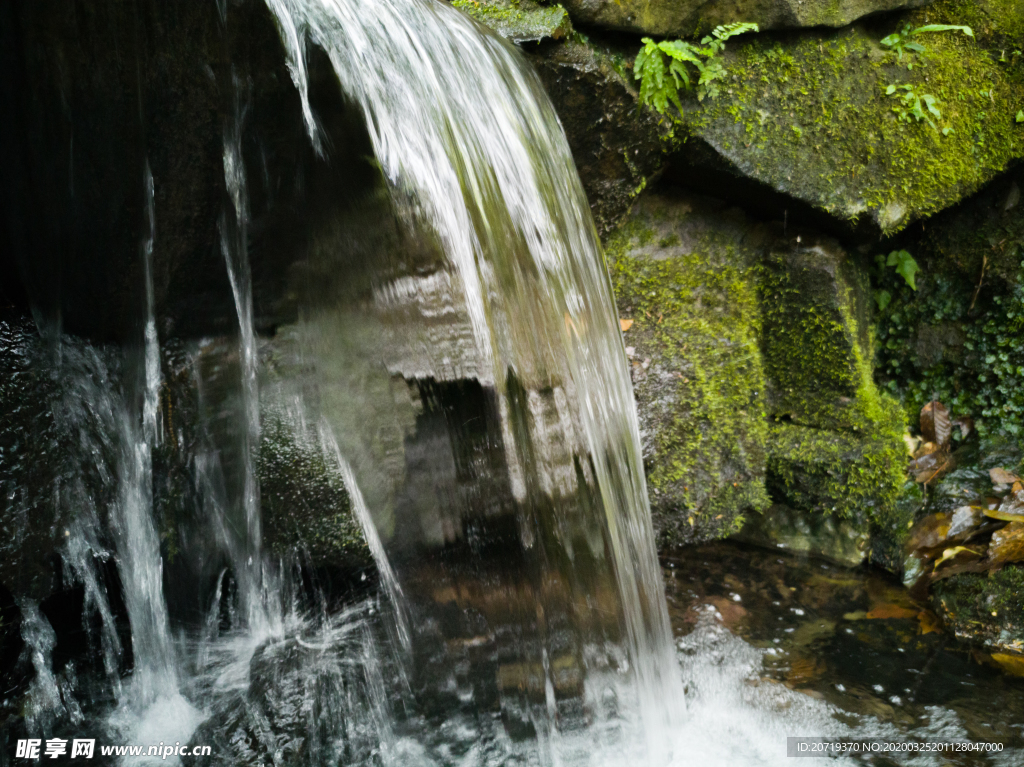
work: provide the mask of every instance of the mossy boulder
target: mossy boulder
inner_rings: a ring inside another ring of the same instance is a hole
[[[528,0],[452,0],[451,4],[515,43],[535,42],[564,39],[571,33],[572,27],[568,12],[560,5],[549,6]]]
[[[632,324],[625,334],[640,418],[646,469],[655,522],[664,543],[689,542],[721,537],[740,527],[745,512],[768,506],[764,486],[766,451],[766,384],[759,346],[761,319],[757,293],[758,227],[721,203],[690,195],[650,195],[641,198],[625,224],[606,240],[606,251],[621,317]]]
[[[563,0],[572,18],[582,24],[601,26],[618,30],[662,36],[680,36],[731,22],[757,22],[763,29],[783,29],[826,26],[841,27],[870,14],[926,5],[929,0],[710,0],[571,0]]]
[[[728,183],[754,182],[830,216],[838,228],[864,236],[890,234],[946,208],[978,190],[1024,156],[1024,125],[1015,121],[1016,112],[1024,106],[1024,58],[1002,50],[998,25],[973,39],[955,31],[918,36],[926,51],[900,58],[879,41],[905,24],[962,23],[960,6],[948,1],[930,9],[837,31],[813,30],[776,39],[765,35],[737,37],[724,56],[727,74],[717,97],[685,100],[683,120],[689,135],[677,155],[700,172],[715,172]],[[899,97],[907,93],[903,86],[911,86],[914,94],[933,96],[940,116],[923,109],[920,121]]]
[[[897,503],[904,480],[905,447],[902,439],[906,423],[898,401],[878,391],[873,380],[870,288],[864,267],[829,238],[795,232],[778,239],[766,250],[760,287],[763,321],[762,346],[768,388],[769,434],[768,487],[774,499],[798,509],[857,521],[859,528],[872,523],[885,539],[902,534]]]

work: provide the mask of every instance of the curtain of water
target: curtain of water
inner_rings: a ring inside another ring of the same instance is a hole
[[[668,733],[683,704],[647,503],[634,402],[610,287],[593,223],[563,133],[537,78],[513,49],[443,3],[424,0],[266,0],[277,17],[314,147],[324,149],[309,101],[304,46],[315,43],[328,53],[343,90],[362,108],[379,161],[394,190],[417,201],[420,213],[437,235],[458,282],[484,372],[481,378],[497,388],[508,413],[507,371],[534,388],[552,386],[569,404],[581,435],[575,452],[589,456],[599,489],[640,708],[647,735],[648,756],[654,763],[667,759]],[[513,492],[526,493],[512,466]]]

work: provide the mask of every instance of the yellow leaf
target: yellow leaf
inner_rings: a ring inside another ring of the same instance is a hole
[[[622,332],[626,332],[631,328],[634,323],[633,319],[620,319],[620,327]]]
[[[1005,671],[1015,676],[1020,676],[1024,677],[1024,656],[1014,654],[1002,653],[993,653],[991,657]]]

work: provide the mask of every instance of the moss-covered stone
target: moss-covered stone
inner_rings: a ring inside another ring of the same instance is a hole
[[[762,344],[769,395],[768,406],[772,423],[769,436],[768,485],[773,499],[802,510],[872,523],[888,549],[905,533],[904,515],[897,504],[904,481],[905,446],[902,439],[906,424],[899,403],[878,391],[873,380],[869,285],[865,271],[832,240],[796,233],[777,241],[766,252],[759,291],[764,321]]]
[[[528,0],[452,0],[452,5],[516,43],[533,42],[549,39],[557,40],[566,38],[572,31],[572,25],[568,14],[561,5],[547,6]]]
[[[690,196],[667,197],[647,195],[638,204],[627,223],[607,240],[606,251],[621,316],[634,322],[624,336],[630,354],[655,523],[665,544],[722,537],[740,527],[745,512],[767,506],[764,484],[766,421],[764,372],[758,343],[761,324],[756,278],[756,228],[738,212],[706,199]]]
[[[866,233],[891,233],[947,207],[974,192],[1024,155],[1024,125],[1015,122],[1015,114],[1024,104],[1024,63],[1018,55],[1001,56],[996,34],[971,39],[961,33],[934,33],[919,37],[927,51],[916,55],[913,71],[878,41],[907,23],[962,23],[956,3],[947,3],[892,19],[886,26],[859,26],[835,32],[812,31],[775,41],[765,36],[738,38],[724,56],[728,74],[718,97],[686,101],[684,120],[692,137],[679,151],[699,166],[715,167],[724,173],[756,180]],[[889,86],[912,85],[918,95],[933,95],[942,117],[927,114],[936,128],[907,114],[896,97],[905,92],[885,93]]]
[[[313,566],[364,567],[373,563],[361,529],[353,514],[350,498],[338,467],[329,465],[319,444],[281,411],[265,407],[261,419],[261,436],[258,471],[264,540],[267,549],[274,554],[302,552]]]
[[[783,29],[824,26],[840,27],[869,14],[924,5],[928,0],[709,0],[587,0],[564,0],[573,18],[581,23],[640,33],[664,36],[678,36],[732,22],[757,22],[763,29]]]
[[[937,582],[933,587],[933,604],[957,636],[970,642],[983,644],[993,649],[1024,652],[1024,567],[1010,565],[988,575],[962,574]]]

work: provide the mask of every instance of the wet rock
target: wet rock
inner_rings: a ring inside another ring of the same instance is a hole
[[[1009,564],[998,571],[987,574],[964,573],[936,582],[932,588],[932,603],[945,622],[958,637],[968,642],[1011,653],[1024,652],[1024,568],[1013,564]]]
[[[722,537],[735,529],[744,511],[767,506],[764,485],[766,438],[766,385],[759,347],[760,314],[757,301],[756,267],[761,231],[740,212],[708,198],[682,194],[648,195],[641,199],[626,223],[605,242],[620,315],[633,323],[625,333],[639,413],[645,464],[655,520],[663,541],[678,542]]]
[[[353,514],[350,496],[338,468],[328,463],[329,456],[316,438],[278,409],[265,407],[261,422],[261,441],[257,468],[265,544],[272,554],[299,554],[314,567],[328,566],[346,569],[372,567],[372,558],[361,529]]]
[[[870,535],[868,522],[864,514],[858,518],[842,519],[822,514],[811,514],[779,504],[773,504],[765,513],[750,515],[746,525],[733,538],[762,545],[768,545],[794,553],[821,556],[851,567],[861,564],[867,556],[870,548]]]
[[[525,49],[554,105],[565,132],[599,232],[605,235],[621,220],[640,192],[656,179],[665,165],[659,120],[647,110],[639,107],[633,80],[621,66],[622,59],[581,41],[571,41],[564,44]]]
[[[7,170],[0,197],[3,221],[0,274],[15,277],[15,296],[70,332],[96,340],[136,340],[144,294],[142,242],[149,230],[145,183],[147,167],[153,177],[155,225],[152,278],[161,335],[193,336],[229,332],[237,321],[217,223],[228,200],[224,185],[224,129],[237,113],[244,114],[241,151],[247,168],[254,308],[258,327],[266,328],[295,315],[284,288],[302,238],[297,234],[328,200],[337,205],[372,186],[379,173],[366,158],[372,155],[361,119],[341,99],[333,72],[319,51],[310,51],[310,77],[318,118],[331,136],[331,165],[317,161],[305,134],[298,94],[291,82],[277,28],[264,3],[228,4],[223,20],[216,4],[174,7],[149,0],[134,0],[70,12],[60,3],[7,3],[0,18],[0,107],[9,117],[0,128],[0,162]]]
[[[840,27],[869,14],[925,5],[929,0],[804,0],[710,0],[603,0],[562,0],[570,14],[578,23],[658,36],[683,36],[692,34],[695,29],[707,30],[716,25],[737,22],[758,23],[762,29],[783,29],[825,26]]]
[[[565,9],[559,5],[552,6],[542,5],[532,0],[453,0],[452,5],[493,29],[501,35],[515,43],[538,42],[545,40],[560,40],[566,38],[572,31],[571,21]]]

